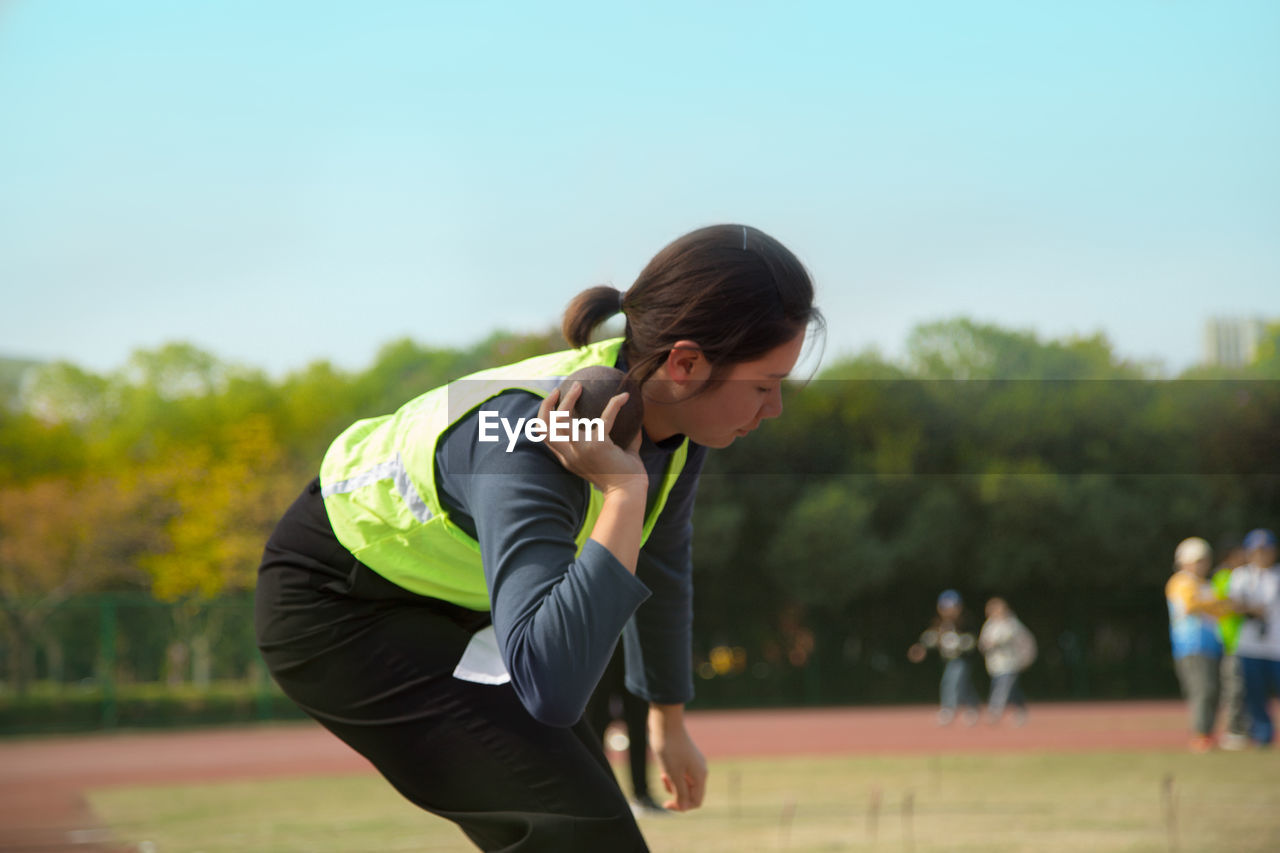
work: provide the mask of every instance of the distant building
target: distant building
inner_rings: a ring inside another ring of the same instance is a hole
[[[1228,367],[1240,367],[1250,364],[1256,358],[1259,346],[1265,337],[1266,323],[1260,318],[1219,318],[1210,318],[1206,323],[1204,339],[1204,363],[1211,366]]]

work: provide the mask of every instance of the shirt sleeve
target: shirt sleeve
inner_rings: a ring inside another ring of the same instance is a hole
[[[1258,604],[1269,611],[1269,618],[1275,620],[1280,614],[1280,570],[1274,567],[1265,571],[1258,584]]]
[[[652,597],[636,613],[623,632],[626,661],[626,686],[629,692],[652,703],[665,704],[685,704],[693,699],[692,648],[693,586],[692,577],[692,517],[698,483],[706,453],[705,447],[691,443],[685,464],[652,531],[639,553],[636,576],[652,591]]]
[[[1179,572],[1169,579],[1166,585],[1166,597],[1180,608],[1181,613],[1186,614],[1196,599],[1196,592],[1195,585],[1190,578]]]
[[[1228,597],[1239,600],[1247,604],[1251,603],[1249,600],[1248,580],[1246,576],[1246,570],[1242,568],[1238,568],[1233,571],[1228,583]]]
[[[999,653],[1010,642],[1010,634],[1009,627],[1005,620],[988,620],[981,628],[978,635],[978,650],[984,653],[993,652]]]
[[[505,435],[500,442],[478,442],[478,412],[472,412],[448,433],[436,453],[440,497],[456,522],[479,542],[498,646],[518,698],[534,718],[548,725],[569,726],[578,721],[616,646],[621,630],[650,591],[603,546],[590,540],[578,556],[575,538],[586,514],[589,485],[565,469],[545,445],[519,438],[509,451]],[[483,407],[515,423],[517,418],[536,417],[539,399],[525,392],[509,392],[489,400]]]

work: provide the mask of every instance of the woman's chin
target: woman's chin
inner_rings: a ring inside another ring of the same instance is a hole
[[[708,437],[707,440],[694,440],[699,444],[712,449],[723,449],[732,445],[744,433],[737,432]]]

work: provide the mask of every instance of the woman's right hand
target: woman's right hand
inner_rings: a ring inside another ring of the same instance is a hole
[[[591,440],[591,430],[585,430],[579,440],[546,440],[546,444],[564,467],[572,473],[587,480],[605,495],[620,489],[643,495],[647,494],[648,481],[647,474],[639,455],[642,431],[638,431],[630,446],[626,448],[619,447],[608,437],[618,412],[628,399],[628,394],[624,392],[611,398],[600,416],[604,423],[604,440]],[[558,409],[571,413],[582,391],[581,385],[575,382],[561,401],[559,389],[553,390],[540,404],[538,418],[550,426],[552,412]]]

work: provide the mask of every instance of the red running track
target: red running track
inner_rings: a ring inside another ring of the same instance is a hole
[[[0,741],[0,852],[37,851],[44,853],[100,853],[122,849],[98,842],[102,835],[80,792],[102,786],[374,772],[364,759],[314,723],[300,723],[192,731],[130,733]],[[1186,747],[1186,707],[1177,701],[1079,704],[1037,704],[1025,727],[954,724],[939,728],[932,707],[833,708],[690,712],[688,729],[710,761],[724,757],[1015,751],[1161,750]]]

